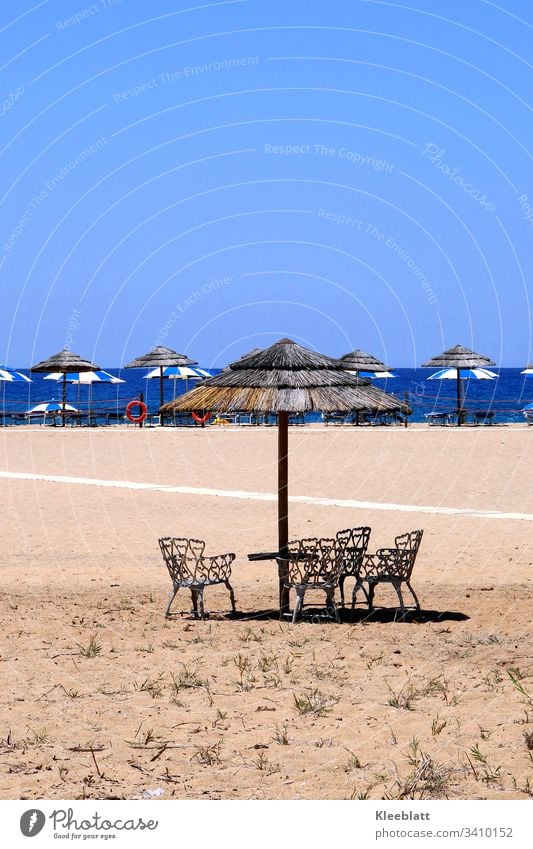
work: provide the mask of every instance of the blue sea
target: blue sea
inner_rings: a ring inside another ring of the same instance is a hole
[[[464,380],[464,407],[470,414],[476,411],[494,412],[494,422],[501,423],[523,422],[522,408],[533,401],[533,376],[521,375],[519,369],[492,369],[499,375],[497,380]],[[413,411],[410,421],[423,423],[427,414],[434,412],[453,412],[456,407],[456,380],[428,380],[431,369],[395,369],[395,378],[373,380],[376,386],[402,399],[407,395]],[[108,372],[125,380],[123,384],[94,383],[92,387],[92,409],[103,422],[104,411],[123,413],[128,402],[143,393],[150,413],[157,413],[159,406],[159,379],[145,379],[146,369],[123,369],[105,368]],[[0,401],[5,412],[23,412],[38,403],[61,400],[61,384],[46,380],[39,374],[34,374],[30,384],[0,382]],[[67,385],[67,402],[82,411],[87,411],[89,386]],[[174,389],[178,395],[186,391],[186,381],[165,379],[165,401],[172,401]],[[310,414],[305,420],[318,422],[321,418],[320,414]],[[194,388],[195,382],[189,382],[188,389]]]

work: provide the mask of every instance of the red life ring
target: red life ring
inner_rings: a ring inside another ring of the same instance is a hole
[[[148,413],[148,409],[146,404],[139,400],[134,399],[127,404],[126,411],[126,416],[130,422],[135,423],[142,423],[146,418]],[[139,411],[140,411],[138,416],[133,416],[130,411],[135,407],[139,407]]]
[[[194,421],[203,426],[209,419],[211,417],[211,413],[207,412],[204,416],[200,416],[195,412],[193,410],[192,415]]]

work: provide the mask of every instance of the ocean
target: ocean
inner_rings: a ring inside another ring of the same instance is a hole
[[[494,412],[494,423],[524,422],[521,411],[525,405],[533,402],[533,376],[520,375],[520,369],[491,369],[499,375],[496,380],[464,380],[464,407],[468,412],[469,421],[474,411]],[[414,422],[425,422],[427,414],[434,412],[454,412],[456,405],[456,380],[428,380],[431,369],[394,369],[395,378],[373,380],[375,385],[403,400],[407,394],[413,413],[410,420]],[[123,413],[128,402],[143,393],[150,413],[157,413],[159,405],[159,379],[145,379],[146,370],[104,368],[108,372],[125,380],[124,384],[95,383],[92,387],[92,407],[101,422],[105,411]],[[35,374],[29,384],[22,382],[0,382],[0,399],[5,412],[22,413],[38,403],[61,400],[61,384],[43,379],[43,375]],[[88,386],[67,385],[67,402],[84,412],[88,409]],[[186,391],[186,381],[165,379],[165,402],[173,399],[174,385],[177,396]],[[321,420],[321,414],[311,413],[305,419],[310,422]],[[195,382],[189,380],[188,389],[194,388]],[[21,373],[30,374],[22,368]]]

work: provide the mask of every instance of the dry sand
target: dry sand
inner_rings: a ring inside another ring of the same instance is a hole
[[[36,480],[0,479],[2,498],[2,671],[0,747],[1,798],[139,798],[161,789],[163,798],[526,798],[533,795],[533,694],[531,552],[533,522],[523,519],[479,518],[468,510],[533,514],[531,456],[533,428],[382,429],[318,428],[290,429],[291,494],[408,505],[460,508],[460,515],[297,504],[290,505],[291,536],[328,535],[344,526],[372,525],[371,550],[392,543],[395,534],[420,526],[426,530],[413,580],[424,615],[402,622],[394,621],[394,597],[384,588],[375,597],[389,609],[368,619],[362,610],[341,624],[303,622],[295,626],[258,615],[276,604],[275,563],[249,564],[246,552],[276,548],[276,502]],[[95,430],[17,427],[0,432],[0,471],[273,493],[276,486],[276,430],[263,428],[189,430],[114,428]],[[240,618],[228,619],[228,593],[219,587],[205,592],[210,621],[196,623],[189,614],[190,601],[183,592],[175,599],[176,618],[165,623],[162,616],[170,584],[156,541],[160,535],[187,535],[206,539],[209,551],[236,551],[233,575]]]

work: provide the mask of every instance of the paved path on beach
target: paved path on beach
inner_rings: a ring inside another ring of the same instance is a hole
[[[0,471],[0,478],[14,480],[42,481],[61,484],[93,486],[148,491],[163,492],[173,494],[214,497],[273,502],[277,500],[277,494],[235,490],[227,490],[149,483],[121,480],[106,480],[89,478],[4,471]],[[478,509],[392,503],[363,501],[347,499],[317,497],[301,495],[289,496],[289,502],[321,506],[334,506],[346,508],[414,513],[424,513],[487,519],[533,521],[533,514],[517,512],[504,512]]]

